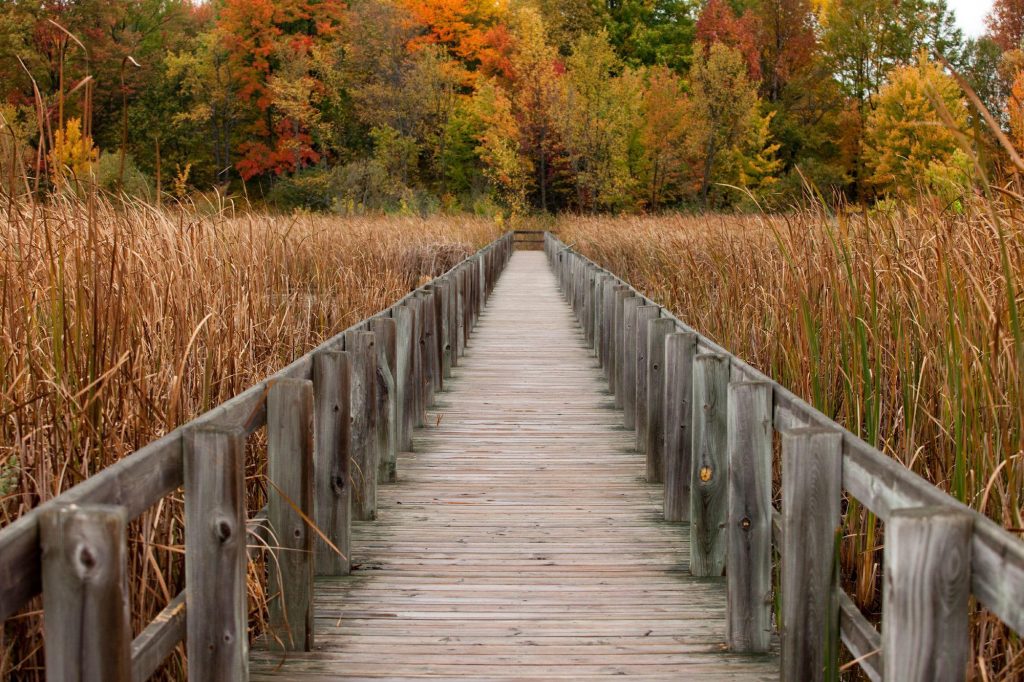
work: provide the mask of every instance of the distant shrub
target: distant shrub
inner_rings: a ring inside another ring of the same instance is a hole
[[[123,183],[121,181],[119,152],[101,152],[96,167],[97,184],[103,190],[149,201],[153,201],[155,194],[154,186],[149,176],[139,169],[130,154],[125,155]]]

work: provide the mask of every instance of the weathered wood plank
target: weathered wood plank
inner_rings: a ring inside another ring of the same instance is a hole
[[[648,353],[649,323],[657,319],[661,312],[658,306],[645,306],[637,308],[636,333],[636,367],[635,372],[636,380],[635,415],[635,446],[639,452],[646,452],[647,443],[648,421],[649,420],[647,399],[649,378],[648,374],[649,368]]]
[[[398,451],[411,451],[415,409],[415,395],[413,390],[415,349],[414,332],[414,314],[411,307],[403,305],[395,308],[391,313],[396,325],[396,366],[395,370],[396,398],[398,414]],[[463,323],[460,309],[459,325]]]
[[[731,651],[764,652],[769,650],[772,631],[771,615],[772,603],[772,506],[771,502],[773,434],[772,423],[772,385],[765,382],[731,382],[728,388],[728,522],[726,563],[728,567],[728,640]]]
[[[334,546],[330,546],[321,538],[316,538],[315,570],[318,575],[347,575],[350,569],[351,504],[352,496],[350,463],[351,427],[352,417],[350,411],[351,389],[351,372],[350,353],[342,351],[317,354],[314,358],[315,452],[315,474],[314,519],[319,529]]]
[[[46,622],[47,645],[45,651],[47,680],[79,680],[83,682],[129,682],[131,678],[131,645],[132,637],[127,580],[127,512],[123,507],[108,505],[64,505],[49,508],[41,517],[43,609]]]
[[[397,477],[398,425],[398,405],[395,372],[397,367],[397,327],[394,319],[377,317],[371,321],[371,330],[376,334],[378,356],[377,360],[376,411],[378,418],[377,440],[380,457],[378,464],[378,481],[393,482]]]
[[[350,448],[350,478],[352,482],[352,512],[354,520],[371,520],[376,517],[377,473],[379,457],[375,412],[377,377],[377,362],[376,335],[371,332],[350,332],[345,338],[345,346],[350,355],[351,368],[350,395],[351,433]]]
[[[675,331],[675,323],[668,319],[656,319],[649,323],[647,350],[647,398],[646,443],[644,448],[646,455],[646,481],[653,483],[663,483],[665,479],[665,460],[666,360],[666,338]]]
[[[246,561],[244,463],[244,439],[242,430],[205,427],[186,433],[184,463],[186,609],[189,680],[215,682],[230,681],[243,682],[248,679],[248,612],[246,594]]]
[[[275,560],[268,561],[268,590],[272,595],[269,604],[270,636],[277,646],[289,651],[310,651],[314,642],[312,585],[314,573],[314,534],[306,521],[314,517],[314,394],[312,382],[300,380],[281,380],[272,385],[268,395],[268,464],[267,469],[268,491],[268,519],[274,545]]]
[[[132,678],[133,682],[146,682],[171,653],[186,638],[186,591],[183,590],[160,612],[132,642],[131,651]]]
[[[624,317],[626,300],[633,298],[633,293],[626,287],[616,288],[614,299],[614,308],[612,322],[612,347],[609,380],[609,387],[614,395],[614,407],[621,409],[624,405],[624,390],[622,386],[622,375],[624,364]]]
[[[958,682],[966,678],[969,655],[970,543],[973,521],[969,515],[939,507],[924,507],[894,511],[886,527],[882,633],[884,657],[884,679],[911,682]]]
[[[782,680],[789,682],[826,680],[838,665],[838,634],[839,630],[837,536],[840,531],[840,498],[842,474],[841,435],[833,429],[802,428],[782,432],[782,528],[783,544],[781,552],[782,626]]]
[[[638,297],[631,297],[623,301],[623,308],[621,362],[621,369],[619,379],[623,404],[623,423],[626,429],[634,429],[636,424],[637,351],[637,327],[638,310],[643,304],[643,300]]]
[[[691,547],[690,570],[694,576],[721,576],[725,568],[727,537],[726,529],[728,509],[727,394],[730,366],[729,359],[721,355],[701,353],[695,357],[693,367],[692,430],[692,458],[690,482],[690,537]]]
[[[690,512],[693,429],[693,369],[697,345],[696,335],[691,333],[673,333],[666,338],[665,357],[666,372],[664,409],[665,467],[664,517],[666,521],[675,522],[690,521]]]

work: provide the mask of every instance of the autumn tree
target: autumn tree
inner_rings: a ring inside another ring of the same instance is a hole
[[[1013,82],[1007,103],[1008,122],[1012,140],[1019,151],[1024,151],[1024,70],[1020,70]]]
[[[991,10],[986,19],[986,24],[990,35],[1000,46],[1003,50],[1024,49],[1024,0],[995,0]]]
[[[647,207],[655,209],[681,196],[681,184],[688,168],[685,152],[685,141],[688,125],[688,104],[684,96],[681,79],[670,69],[663,66],[650,68],[646,76],[641,113],[641,143],[643,151],[643,163],[641,167],[640,180],[644,188],[644,200]]]
[[[865,123],[865,163],[870,174],[866,180],[877,195],[912,196],[919,188],[955,197],[968,180],[968,161],[958,144],[956,134],[966,129],[967,108],[961,93],[954,80],[922,53],[916,64],[896,68],[889,74],[888,81],[875,98],[874,108]],[[948,127],[947,120],[954,124],[955,130]]]
[[[512,48],[502,21],[502,5],[488,0],[400,0],[402,6],[422,29],[409,41],[409,47],[413,52],[427,45],[438,46],[445,49],[460,65],[457,74],[461,83],[470,88],[480,75],[495,75],[507,67],[507,54]]]
[[[749,77],[755,81],[759,80],[761,76],[760,57],[758,41],[758,22],[754,13],[749,10],[739,17],[726,0],[709,0],[701,12],[696,24],[696,38],[706,48],[715,43],[721,43],[734,49],[741,54],[745,61]]]
[[[559,107],[558,128],[574,178],[577,207],[584,211],[618,206],[632,193],[633,181],[630,171],[630,136],[635,130],[639,105],[639,82],[628,72],[616,78],[614,74],[623,68],[610,43],[606,32],[600,31],[595,35],[581,36],[568,60],[561,103]]]
[[[516,213],[525,210],[529,183],[533,170],[529,158],[521,153],[519,144],[520,132],[518,123],[512,111],[512,104],[505,91],[492,80],[483,82],[473,97],[472,110],[480,123],[479,128],[477,152],[485,165],[485,173],[504,201]]]
[[[604,3],[604,26],[609,34],[609,40],[616,52],[625,63],[635,67],[659,64],[680,70],[688,66],[692,49],[694,26],[691,14],[693,3],[688,0],[617,0]]]
[[[805,71],[813,63],[816,46],[816,37],[814,31],[814,16],[809,0],[762,0],[756,9],[757,23],[760,33],[764,79],[763,87],[767,97],[772,101],[780,99],[784,86],[798,74]]]
[[[295,171],[319,161],[321,153],[313,145],[311,132],[304,123],[288,115],[279,96],[276,102],[272,83],[288,63],[308,60],[314,50],[337,39],[342,28],[344,5],[338,0],[225,0],[218,18],[218,33],[228,52],[228,59],[239,82],[238,98],[251,110],[247,140],[239,146],[241,158],[235,163],[243,178],[248,179],[267,172],[278,174]],[[317,86],[306,81],[307,88]]]
[[[517,45],[511,61],[514,78],[511,98],[518,124],[522,149],[529,158],[534,173],[532,184],[537,194],[538,206],[544,211],[548,210],[548,185],[556,132],[555,128],[554,111],[559,95],[559,67],[557,50],[549,44],[543,20],[539,12],[531,8],[523,8],[518,14],[516,20]]]
[[[768,144],[767,121],[760,114],[756,83],[749,78],[747,71],[749,64],[739,51],[719,41],[696,53],[690,73],[691,88],[688,145],[700,168],[700,198],[702,205],[707,206],[712,186],[715,182],[749,184],[761,181],[775,169],[774,146]],[[757,157],[756,168],[743,168],[739,158],[746,153]]]

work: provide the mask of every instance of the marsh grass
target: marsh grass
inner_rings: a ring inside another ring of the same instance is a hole
[[[85,201],[57,197],[45,203],[6,202],[0,221],[0,520],[4,525],[168,431],[228,399],[341,330],[398,299],[424,279],[441,273],[503,231],[494,221],[466,217],[396,218],[273,217],[233,212],[228,204],[202,214],[191,209],[158,210],[147,205],[106,199],[94,193]],[[131,524],[129,536],[133,618],[137,633],[183,586],[182,511],[180,494],[166,498]],[[0,678],[43,679],[38,602],[5,623],[0,649]],[[250,444],[246,475],[250,516],[264,504],[264,445],[258,437]],[[260,628],[267,589],[259,560],[250,566],[251,624]],[[181,678],[180,655],[163,674]]]
[[[821,207],[781,215],[611,218],[565,218],[557,224],[560,238],[627,280],[698,329],[763,370],[857,434],[920,475],[1016,534],[1024,533],[1024,343],[1019,312],[1024,278],[1024,200],[1010,191],[993,200],[973,199],[959,213],[927,200],[891,212],[835,214]],[[846,503],[845,536],[840,546],[844,585],[864,611],[877,618],[881,608],[882,547],[884,530],[880,521],[854,499]],[[972,680],[1018,680],[1024,678],[1024,649],[1017,635],[980,608],[972,616]]]

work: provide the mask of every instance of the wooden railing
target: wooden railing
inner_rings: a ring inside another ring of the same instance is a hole
[[[461,356],[484,304],[513,250],[511,232],[370,319],[362,321],[247,391],[148,445],[0,530],[0,620],[7,619],[42,591],[46,644],[46,679],[120,682],[147,680],[181,641],[187,642],[189,679],[221,682],[248,678],[247,532],[261,533],[278,551],[268,566],[271,593],[269,645],[307,651],[314,643],[312,588],[314,574],[343,575],[350,571],[349,522],[375,518],[377,480],[394,480],[396,452],[410,449],[412,428],[423,425],[425,411]],[[127,577],[126,524],[183,487],[185,508],[185,589],[133,640],[129,614],[130,592]],[[247,438],[266,425],[268,504],[255,519],[247,519],[243,472]]]
[[[611,273],[547,233],[544,251],[604,370],[628,428],[636,428],[637,446],[646,452],[647,480],[664,484],[664,519],[690,522],[691,573],[704,576],[727,575],[729,647],[740,652],[768,652],[776,627],[781,638],[782,680],[807,682],[832,678],[838,665],[840,639],[870,679],[904,682],[963,679],[968,665],[968,602],[971,595],[1019,634],[1024,632],[1024,543],[988,518],[963,505],[828,418],[796,395],[693,329]],[[883,609],[881,633],[865,618],[837,581],[843,492],[885,521]],[[781,434],[781,511],[772,507],[773,432]],[[773,623],[773,551],[780,556],[781,623]]]

